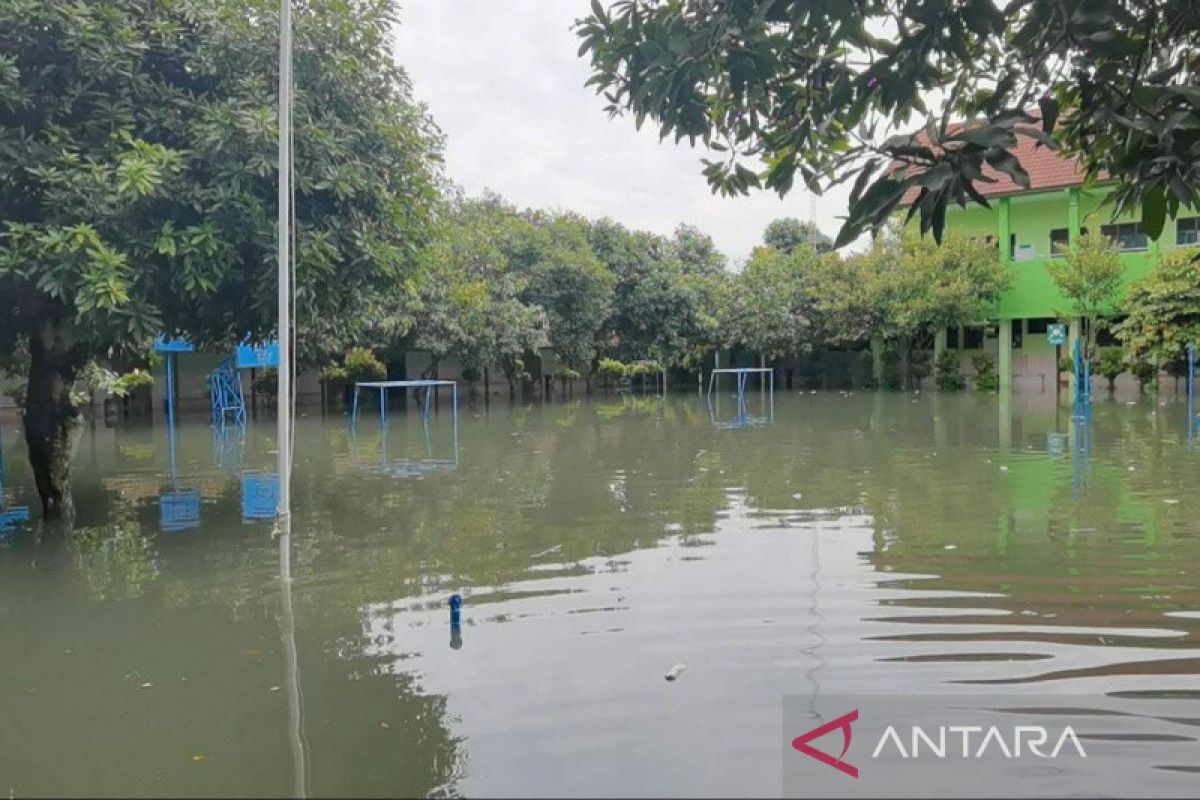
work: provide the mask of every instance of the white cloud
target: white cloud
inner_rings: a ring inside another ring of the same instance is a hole
[[[781,216],[814,217],[826,234],[835,235],[846,208],[845,188],[816,199],[797,189],[782,200],[769,191],[731,199],[712,195],[700,171],[701,150],[659,141],[654,129],[636,130],[630,117],[607,118],[603,100],[584,84],[589,75],[587,60],[577,56],[578,42],[570,27],[575,19],[587,13],[588,0],[407,0],[402,6],[396,55],[412,76],[417,97],[426,102],[446,136],[448,176],[472,195],[491,188],[521,206],[568,209],[594,217],[608,216],[632,227],[668,234],[683,221],[707,230],[733,262],[744,261],[771,219]]]

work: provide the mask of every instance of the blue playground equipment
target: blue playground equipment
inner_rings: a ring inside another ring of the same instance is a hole
[[[774,370],[770,368],[722,368],[711,370],[707,398],[711,421],[714,426],[721,429],[732,429],[754,427],[770,424],[774,419]],[[718,377],[721,373],[734,375],[736,383],[736,413],[731,419],[720,419],[720,396],[715,394]],[[765,400],[766,404],[765,414],[758,416],[751,415],[748,411],[747,402],[747,385],[751,374],[759,374],[760,400]]]
[[[240,371],[245,369],[278,368],[280,362],[278,342],[271,342],[260,346],[243,343],[238,345],[233,355],[222,360],[215,371],[208,376],[213,422],[214,426],[223,426],[231,413],[239,426],[244,426],[246,414],[244,395],[241,384]]]
[[[177,532],[197,527],[200,523],[200,493],[198,489],[179,486],[176,465],[176,430],[174,416],[168,403],[168,473],[171,489],[159,496],[160,518],[160,528],[165,532]]]
[[[159,336],[154,343],[155,352],[164,354],[166,373],[166,397],[168,424],[173,426],[175,418],[175,362],[177,354],[194,352],[194,346],[185,339],[169,339]]]
[[[280,487],[279,475],[275,473],[244,472],[241,479],[242,511],[243,521],[248,522],[263,520],[274,520],[278,512]]]
[[[378,389],[381,439],[379,466],[370,469],[395,477],[409,477],[435,472],[456,469],[459,461],[458,430],[458,403],[456,382],[445,380],[400,380],[356,382],[351,419],[356,461],[358,460],[357,439],[357,426],[360,388]],[[422,401],[422,422],[426,454],[424,458],[391,459],[388,454],[387,391],[393,388],[421,388],[425,389]],[[451,386],[452,412],[451,431],[452,451],[450,458],[435,457],[430,422],[435,393],[442,386]]]
[[[1077,339],[1074,346],[1073,354],[1074,400],[1074,416],[1079,417],[1090,413],[1091,399],[1091,370],[1090,363],[1085,359],[1084,354],[1082,340]]]
[[[214,427],[223,427],[231,413],[238,427],[245,425],[245,405],[239,373],[235,367],[232,356],[221,361],[217,368],[207,377],[210,393],[212,420]]]
[[[3,486],[4,469],[3,460],[3,451],[2,430],[0,430],[0,542],[5,541],[11,537],[14,528],[20,523],[28,522],[30,518],[30,511],[28,506],[20,506],[6,507],[4,499]]]
[[[238,471],[241,494],[241,511],[243,522],[249,523],[264,520],[274,520],[277,515],[280,489],[279,472],[267,472],[251,469],[243,469],[245,457],[245,428],[241,426],[218,426],[212,428],[214,462],[218,468],[231,472]]]
[[[353,425],[357,425],[360,388],[378,389],[381,422],[386,422],[387,412],[387,390],[394,388],[425,388],[422,404],[424,417],[429,418],[434,397],[440,386],[451,386],[453,416],[456,430],[458,412],[457,385],[455,381],[445,380],[423,379],[417,380],[375,381],[355,382],[351,419]]]
[[[238,425],[245,425],[245,404],[239,370],[278,367],[280,362],[278,342],[271,342],[261,345],[253,345],[245,342],[238,345],[231,356],[221,361],[217,368],[206,378],[209,387],[212,417],[214,426],[223,426],[231,414]],[[154,342],[154,351],[164,355],[166,371],[166,399],[168,423],[173,424],[175,420],[175,361],[178,354],[195,352],[195,346],[186,339],[168,339],[160,335]]]

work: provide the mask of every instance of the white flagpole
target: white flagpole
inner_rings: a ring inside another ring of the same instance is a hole
[[[290,515],[291,427],[291,298],[290,275],[291,255],[290,222],[291,188],[292,34],[290,0],[280,0],[280,25],[278,137],[279,166],[278,171],[278,334],[279,353],[277,413],[280,486],[277,514],[281,521],[287,520]]]

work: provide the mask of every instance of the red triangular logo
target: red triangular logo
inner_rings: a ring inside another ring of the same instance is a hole
[[[835,768],[854,778],[858,777],[858,768],[842,760],[846,754],[851,743],[852,734],[851,723],[857,720],[859,711],[856,709],[851,712],[822,725],[792,740],[792,747],[798,751],[819,761]],[[827,753],[812,747],[809,743],[837,729],[841,730],[843,737],[843,744],[841,752],[836,758]]]

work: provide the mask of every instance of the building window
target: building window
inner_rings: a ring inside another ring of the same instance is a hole
[[[1051,257],[1060,257],[1064,255],[1070,244],[1069,230],[1066,228],[1060,228],[1050,230],[1050,253]]]
[[[1099,326],[1096,335],[1096,345],[1099,347],[1120,347],[1124,343],[1114,334],[1114,327],[1125,319],[1124,315],[1107,319],[1104,325]]]
[[[951,326],[946,329],[946,348],[952,350],[959,350],[959,330],[957,326]]]
[[[962,350],[978,350],[983,348],[984,330],[982,326],[968,326],[963,328],[963,339]]]
[[[1035,318],[1027,320],[1027,333],[1030,335],[1046,335],[1048,332],[1048,326],[1056,322],[1056,318]]]
[[[1012,349],[1021,349],[1023,344],[1023,324],[1022,320],[1013,320],[1011,331],[1011,345]]]
[[[1200,217],[1190,217],[1178,219],[1176,225],[1176,244],[1182,246],[1200,244]]]
[[[1101,226],[1102,235],[1113,241],[1120,250],[1145,250],[1147,246],[1147,237],[1142,231],[1140,222],[1128,222]]]

